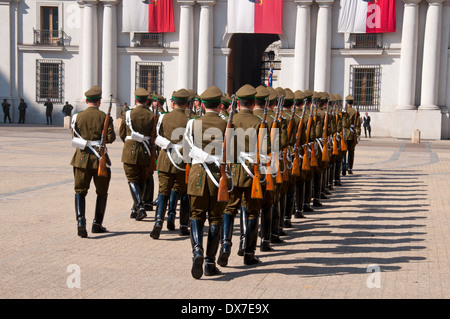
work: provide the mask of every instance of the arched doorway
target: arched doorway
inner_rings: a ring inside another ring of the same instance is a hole
[[[228,47],[232,50],[228,58],[227,83],[227,93],[231,95],[232,94],[245,84],[250,84],[257,88],[261,83],[261,71],[262,59],[264,52],[269,45],[276,41],[280,40],[279,36],[275,34],[254,34],[240,33],[231,35]]]

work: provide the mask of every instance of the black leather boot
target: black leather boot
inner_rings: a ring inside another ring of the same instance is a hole
[[[169,199],[168,209],[167,228],[169,230],[174,230],[175,228],[176,207],[177,206],[178,198],[179,194],[175,190],[171,190],[171,191]]]
[[[286,193],[285,211],[284,222],[283,226],[286,228],[292,228],[291,218],[293,213],[294,205],[294,194],[296,193],[288,193],[287,195]]]
[[[321,187],[322,177],[320,173],[316,173],[314,174],[313,185],[313,206],[315,207],[319,207],[323,205],[320,203]]]
[[[303,212],[313,212],[314,210],[310,205],[312,197],[312,178],[309,179],[305,181],[304,190],[304,195]]]
[[[246,227],[247,214],[246,213],[246,207],[241,207],[240,212],[240,239],[239,248],[237,254],[240,256],[244,256],[245,239]]]
[[[258,218],[252,218],[247,220],[247,227],[245,243],[244,262],[245,265],[251,265],[260,263],[260,261],[255,255],[256,246],[258,233]]]
[[[191,227],[191,243],[193,254],[193,261],[191,271],[191,275],[196,279],[200,279],[203,274],[203,263],[204,259],[203,254],[203,224],[200,220],[192,219],[190,223]]]
[[[221,226],[216,224],[210,224],[208,228],[208,233],[206,253],[205,264],[205,270],[204,272],[205,276],[212,276],[217,275],[222,273],[216,266],[215,262],[215,258],[219,246],[220,236],[220,232]]]
[[[272,207],[263,207],[261,211],[261,228],[260,232],[261,234],[261,238],[260,251],[269,251],[273,250],[273,249],[270,244],[271,235],[272,219]]]
[[[220,266],[224,267],[227,266],[229,255],[230,257],[232,242],[232,237],[234,222],[234,216],[231,214],[225,213],[223,214],[222,233],[222,237],[221,239],[222,243],[219,255],[217,262]]]
[[[301,183],[296,183],[295,188],[295,210],[294,217],[297,218],[304,218],[303,211],[305,184],[304,182],[299,182]]]
[[[145,183],[145,185],[143,193],[143,197],[144,207],[146,211],[153,211],[153,203],[154,189],[154,185],[153,174],[151,173],[149,177],[147,179]]]
[[[279,224],[278,235],[281,236],[285,236],[287,235],[285,231],[283,229],[284,219],[286,211],[286,194],[284,194],[280,196],[279,203]]]
[[[180,201],[180,226],[179,235],[181,236],[185,236],[189,235],[189,231],[188,226],[190,215],[190,207],[189,198],[187,194],[181,196]]]
[[[96,201],[96,205],[94,218],[92,226],[92,233],[102,233],[107,232],[107,229],[104,227],[102,225],[105,213],[107,200],[108,195],[104,195],[100,196],[98,194]]]
[[[134,212],[133,211],[132,210],[131,218],[134,214],[133,214],[135,212],[135,218],[138,222],[139,221],[146,217],[147,215],[145,211],[145,207],[144,203],[142,199],[142,195],[141,188],[139,184],[134,182],[129,182],[129,186],[132,197],[134,204]]]
[[[281,243],[284,241],[280,238],[279,231],[279,219],[280,221],[279,213],[279,204],[278,202],[274,204],[273,205],[271,210],[272,212],[272,218],[271,233],[270,242],[273,243]]]
[[[86,228],[85,211],[85,195],[76,193],[75,196],[75,208],[77,224],[77,228],[78,236],[85,238],[88,236]]]
[[[158,204],[156,210],[156,219],[152,232],[151,231],[150,236],[154,239],[158,239],[162,228],[165,216],[166,208],[167,208],[168,196],[159,193],[158,198]]]
[[[341,162],[339,161],[338,160],[335,164],[334,180],[334,186],[342,186],[340,179],[341,171]]]

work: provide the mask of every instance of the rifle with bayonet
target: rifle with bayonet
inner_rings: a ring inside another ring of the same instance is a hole
[[[268,97],[267,96],[265,103],[263,118],[260,127],[258,136],[258,140],[263,139],[260,137],[264,137],[267,132],[268,127],[267,118],[268,106],[270,102]],[[274,189],[274,184],[271,172],[270,166],[271,164],[269,160],[267,160],[266,167],[266,190],[271,191],[275,190]],[[268,152],[268,147],[267,150]]]
[[[281,96],[278,100],[278,102],[274,121],[272,125],[271,134],[271,147],[272,151],[271,160],[274,161],[276,169],[276,183],[280,185],[283,181],[283,179],[280,171],[280,167],[279,154],[275,154],[273,151],[273,147],[276,143],[276,137],[277,132],[279,137],[281,133],[278,128],[280,122],[279,118],[280,116],[281,106],[283,105],[284,101],[284,96]],[[279,141],[278,144],[279,146]]]
[[[328,138],[328,122],[329,118],[328,109],[328,101],[327,103],[327,107],[325,110],[325,116],[323,130],[323,136],[322,143],[323,141],[322,157],[322,161],[325,162],[329,162],[329,157]]]
[[[227,184],[228,178],[226,173],[227,159],[227,145],[229,142],[232,126],[232,121],[234,112],[236,105],[236,98],[233,94],[231,105],[231,109],[227,123],[227,126],[225,131],[224,138],[222,146],[222,160],[220,164],[220,175],[217,201],[221,202],[225,202],[229,201],[228,186],[228,182]]]
[[[295,120],[294,116],[296,107],[295,103],[293,104],[291,116],[289,121],[287,131],[287,135],[288,141],[290,141],[293,128],[295,121]],[[288,147],[285,147],[283,151],[283,160],[284,168],[283,177],[283,181],[288,181],[289,179],[288,168],[287,161],[288,163],[287,157]]]
[[[106,159],[106,142],[109,123],[111,114],[112,104],[112,93],[110,97],[110,102],[104,123],[101,137],[100,150],[100,157],[98,167],[98,176],[106,176],[108,175]]]
[[[299,149],[301,146],[301,138],[303,127],[304,118],[306,106],[306,102],[305,101],[303,108],[302,113],[299,124],[297,130],[296,139],[296,143],[294,147],[294,157],[292,165],[292,175],[296,176],[300,176],[300,170]],[[308,156],[307,151],[304,155],[304,157],[308,158]],[[308,162],[307,167],[309,167],[309,161],[307,158],[307,164]],[[308,122],[310,127],[310,122],[309,120]]]

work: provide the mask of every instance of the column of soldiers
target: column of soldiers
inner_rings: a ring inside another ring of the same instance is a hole
[[[173,92],[170,101],[171,110],[162,108],[165,101],[163,97],[139,87],[135,92],[135,107],[125,112],[119,131],[120,138],[123,142],[122,161],[132,200],[131,217],[139,221],[146,217],[147,205],[156,204],[154,225],[149,237],[159,240],[168,209],[167,230],[175,230],[176,208],[179,200],[179,236],[190,236],[192,255],[191,275],[195,278],[219,275],[222,271],[216,266],[226,267],[232,250],[233,231],[239,214],[240,236],[237,251],[246,266],[261,263],[256,254],[257,241],[262,252],[274,250],[273,244],[282,243],[287,229],[292,228],[292,217],[303,218],[316,207],[320,207],[335,186],[341,186],[340,176],[352,172],[355,148],[361,128],[359,113],[353,107],[353,98],[349,95],[343,100],[339,94],[305,91],[259,86],[255,88],[247,83],[231,97],[212,85],[200,95],[185,88]],[[101,88],[94,87],[85,93],[88,108],[76,115],[72,121],[74,140],[83,141],[76,151],[71,163],[74,167],[75,189],[75,206],[79,237],[87,237],[84,200],[93,178],[98,198],[92,232],[106,232],[103,221],[110,178],[110,169],[106,178],[97,174],[97,163],[103,140],[111,144],[115,139],[112,120],[107,123],[106,114],[98,110],[101,99]],[[153,175],[155,171],[158,178],[158,199],[153,203]],[[208,220],[206,241],[203,240],[206,220]]]

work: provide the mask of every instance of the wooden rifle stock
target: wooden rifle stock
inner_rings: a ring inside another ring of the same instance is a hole
[[[311,167],[318,167],[319,165],[318,161],[317,156],[315,145],[316,145],[314,141],[313,142],[311,149],[311,159],[310,163]],[[315,105],[314,114],[314,122],[316,126],[317,120],[317,104]],[[308,134],[308,139],[309,137],[309,132]]]
[[[292,165],[292,175],[296,176],[300,176],[300,168],[299,151],[301,140],[302,131],[303,125],[306,106],[306,102],[303,108],[302,113],[302,114],[297,130],[296,139],[296,143],[294,149],[294,157]],[[304,156],[308,156],[306,152]]]
[[[278,103],[275,118],[272,126],[271,133],[271,146],[273,146],[275,141],[275,135],[277,131],[277,126],[279,122],[279,117],[282,104],[283,106],[284,100],[284,96],[281,96],[278,101]],[[276,183],[280,185],[283,181],[283,179],[280,170],[280,162],[278,156],[275,156],[275,163],[277,172],[276,173]],[[277,133],[280,134],[280,132]],[[274,159],[273,157],[272,160]]]
[[[231,110],[229,116],[222,146],[222,161],[220,164],[220,174],[221,176],[219,180],[218,194],[217,201],[220,202],[225,202],[229,201],[228,186],[227,180],[228,180],[226,173],[227,145],[229,141],[231,128],[232,128],[232,120],[235,109],[236,98],[233,94],[231,105]]]
[[[111,94],[109,108],[108,107],[108,112],[106,115],[103,127],[101,138],[100,153],[100,157],[98,165],[98,176],[107,176],[108,174],[106,162],[106,141],[108,130],[110,118],[110,115],[112,107],[112,96]]]
[[[339,153],[339,149],[337,139],[338,132],[337,132],[333,134],[333,150],[332,155],[338,155]],[[339,117],[336,111],[336,106],[334,102],[333,109],[333,116],[335,117],[336,123],[336,132],[337,130],[338,123],[339,121]]]
[[[329,158],[328,139],[328,117],[329,119],[328,110],[328,105],[327,108],[325,112],[325,116],[324,125],[323,131],[324,131],[323,137],[323,141],[322,160],[324,162],[329,162]]]
[[[289,181],[289,176],[287,164],[287,155],[288,147],[286,147],[283,151],[283,160],[284,166],[283,181]],[[291,117],[289,121],[287,131],[288,140],[289,142],[292,134],[292,133],[294,122],[294,115],[296,107],[294,102],[294,104],[292,110]]]
[[[275,190],[274,189],[274,184],[271,172],[270,165],[270,161],[268,160],[266,164],[266,190],[271,191]],[[268,129],[267,128],[267,120],[266,122],[267,115],[267,111],[269,103],[269,99],[267,96],[265,104],[264,113],[262,121],[260,128],[260,131],[258,135],[258,140],[262,135],[264,138],[264,133],[268,133],[263,131]]]

